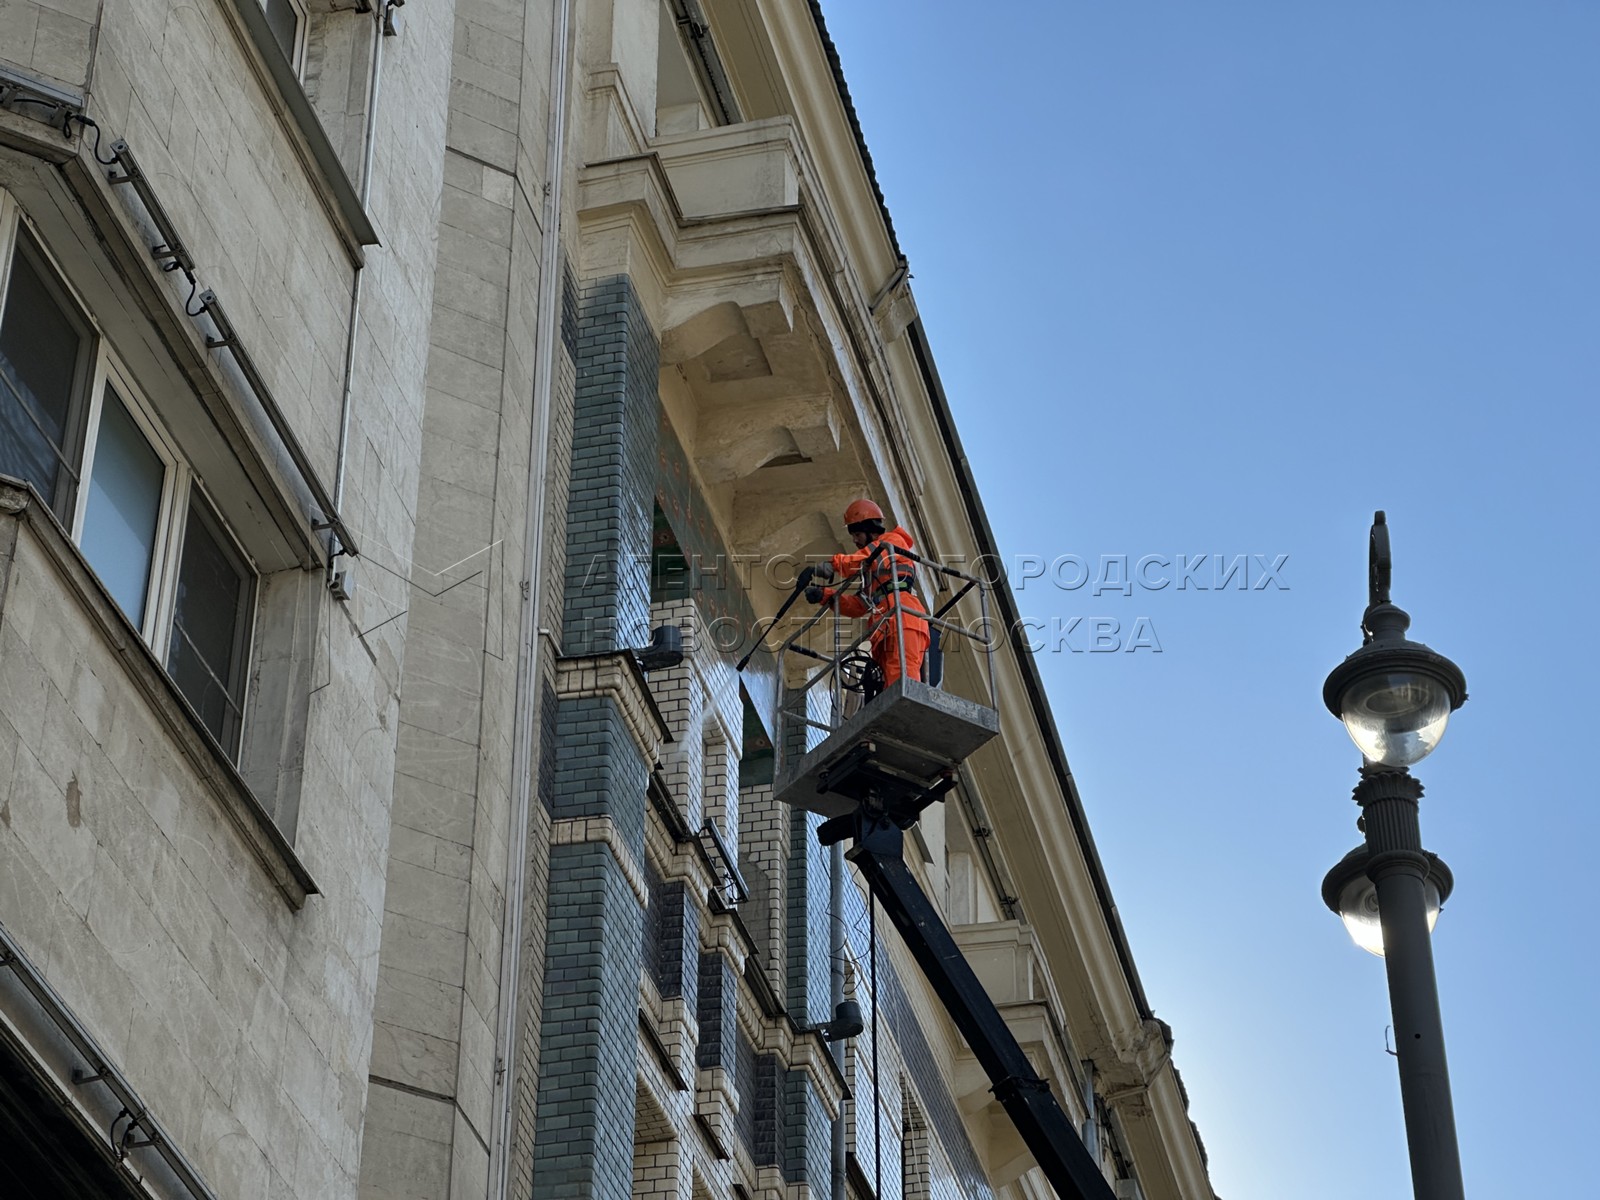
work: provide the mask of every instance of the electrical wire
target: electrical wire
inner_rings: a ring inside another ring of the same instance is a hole
[[[101,127],[93,119],[81,114],[69,113],[63,121],[62,131],[65,136],[72,137],[72,127],[75,122],[92,131],[94,136],[91,150],[96,161],[102,166],[111,167],[119,165],[121,157],[115,152],[108,158],[102,155],[100,146],[102,135]],[[197,273],[184,265],[178,258],[174,257],[161,267],[166,272],[180,271],[190,285],[190,293],[182,305],[186,317],[195,318],[207,312],[207,305],[203,300],[197,308],[193,306],[200,289]]]
[[[79,113],[69,113],[64,119],[62,129],[64,136],[72,137],[72,124],[75,122],[93,131],[94,137],[92,152],[97,162],[104,166],[114,166],[119,162],[116,154],[109,158],[103,157],[100,152],[101,130],[98,124],[93,119]]]
[[[119,1134],[118,1127],[124,1119],[130,1121],[129,1132],[132,1128],[133,1115],[125,1105],[111,1123],[109,1137],[113,1147],[113,1152],[118,1162],[123,1161],[127,1156],[126,1141],[126,1133]]]
[[[0,107],[11,108],[17,105],[29,105],[56,110],[66,107],[65,103],[61,100],[46,97],[16,94],[18,89],[11,85],[0,85]],[[69,112],[63,124],[63,135],[70,137],[68,122],[73,114]],[[48,119],[42,123],[49,124]]]

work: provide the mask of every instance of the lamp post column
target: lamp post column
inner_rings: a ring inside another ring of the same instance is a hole
[[[1431,858],[1422,848],[1418,815],[1423,786],[1405,770],[1367,765],[1354,795],[1361,807],[1368,853],[1367,874],[1376,887],[1415,1200],[1465,1200],[1427,913],[1426,886]]]

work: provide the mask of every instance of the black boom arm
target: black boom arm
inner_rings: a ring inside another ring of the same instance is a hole
[[[889,916],[929,982],[991,1080],[993,1093],[1005,1108],[1051,1186],[1063,1200],[1115,1200],[1114,1194],[1047,1084],[1038,1076],[936,911],[903,862],[903,832],[889,816],[862,808],[852,815],[827,822],[821,830],[824,840],[836,841],[852,835],[856,844],[845,855],[859,868],[873,896]]]

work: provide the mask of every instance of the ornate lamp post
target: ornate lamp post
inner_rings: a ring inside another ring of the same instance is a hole
[[[1365,758],[1353,796],[1363,812],[1357,823],[1366,841],[1337,864],[1323,881],[1323,900],[1343,918],[1357,944],[1385,958],[1415,1198],[1419,1200],[1463,1200],[1463,1187],[1433,960],[1429,934],[1454,881],[1444,862],[1422,848],[1418,809],[1423,787],[1407,770],[1437,747],[1451,713],[1466,700],[1464,675],[1452,661],[1405,637],[1411,618],[1389,600],[1391,563],[1385,514],[1375,513],[1369,552],[1369,603],[1362,621],[1364,644],[1328,675],[1323,694],[1328,709],[1341,720]]]

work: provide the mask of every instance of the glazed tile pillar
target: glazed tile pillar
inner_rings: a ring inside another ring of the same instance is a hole
[[[642,947],[647,972],[656,985],[660,1003],[658,1032],[675,1064],[682,1070],[697,1061],[699,1039],[700,911],[690,899],[684,879],[664,879],[648,862],[646,868],[650,894]]]
[[[579,302],[571,474],[568,502],[561,659],[557,671],[551,827],[550,875],[542,1020],[542,1054],[533,1158],[533,1196],[538,1200],[572,1197],[623,1200],[632,1193],[639,980],[648,889],[644,851],[648,778],[666,736],[642,675],[625,648],[649,641],[648,568],[656,457],[658,344],[628,279],[620,276],[584,284]]]
[[[649,572],[657,453],[659,344],[628,277],[614,276],[581,285],[568,509],[562,639],[564,655],[582,656],[648,644],[650,634]]]
[[[785,998],[790,1015],[800,1025],[815,1025],[831,1018],[830,915],[830,852],[818,842],[817,831],[822,818],[797,809],[787,809],[786,910],[786,960]],[[792,722],[784,731],[786,756],[791,762],[820,744],[824,735],[819,729]],[[814,721],[825,720],[827,699],[815,687],[806,696],[807,715]]]
[[[728,953],[732,946],[703,949],[699,955],[698,1008],[699,1037],[696,1064],[696,1110],[721,1153],[729,1153],[737,1136],[737,1115],[746,1099],[747,1081],[739,1078],[737,1054],[737,980],[739,972]]]

